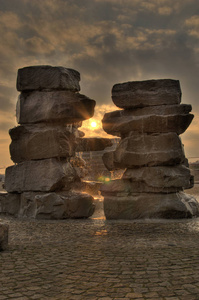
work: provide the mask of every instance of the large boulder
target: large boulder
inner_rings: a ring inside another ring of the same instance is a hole
[[[20,124],[38,123],[42,122],[49,123],[62,123],[66,124],[77,123],[84,120],[88,119],[92,117],[94,113],[94,108],[96,103],[94,100],[90,99],[84,95],[78,93],[74,93],[69,91],[34,91],[32,92],[24,92],[20,94],[17,104],[16,112],[17,122]]]
[[[112,89],[112,99],[115,105],[121,108],[128,109],[140,107],[162,105],[170,105],[179,104],[181,101],[181,91],[180,84],[178,80],[166,79],[162,79],[158,80],[154,80],[138,81],[127,82],[119,84],[115,84]]]
[[[183,165],[169,166],[160,166],[135,168],[131,169],[127,169],[124,173],[122,177],[123,179],[127,179],[131,181],[132,182],[141,182],[150,187],[159,188],[163,190],[167,191],[167,189],[172,188],[178,190],[191,188],[193,187],[192,176],[189,168],[182,164]]]
[[[80,89],[79,83],[80,79],[80,75],[78,71],[62,67],[55,67],[47,65],[43,65],[39,66],[31,66],[22,68],[18,70],[17,83],[17,90],[20,91],[41,90],[45,89],[58,90],[66,90],[79,91]]]
[[[107,219],[126,219],[130,220],[133,219],[156,218],[170,218],[168,219],[190,218],[194,216],[199,216],[199,205],[197,201],[193,196],[181,192],[177,193],[166,194],[146,193],[136,193],[129,196],[120,197],[116,196],[106,196],[104,199],[104,209],[105,215]]]
[[[16,193],[5,193],[1,192],[0,195],[0,214],[10,215],[15,216],[17,216],[19,211],[20,205],[20,194]]]
[[[113,163],[115,168],[128,168],[146,166],[169,165],[174,165],[179,164],[183,162],[185,157],[183,148],[180,137],[175,133],[164,133],[166,134],[150,135],[146,135],[142,134],[138,135],[133,135],[129,137],[124,138],[119,144],[114,153]]]
[[[97,138],[93,137],[95,138],[79,138],[78,141],[78,145],[76,149],[76,152],[94,151],[101,151],[105,149],[107,147],[111,147],[113,144],[111,140],[112,139],[104,138]]]
[[[183,133],[187,129],[191,122],[194,116],[193,114],[175,114],[173,113],[169,115],[146,115],[134,116],[134,110],[125,110],[123,111],[115,111],[110,113],[106,113],[102,121],[103,129],[109,134],[123,137],[129,133],[129,131],[133,132],[146,133],[159,133],[176,132],[178,135]]]
[[[90,217],[93,213],[95,208],[94,202],[94,198],[88,194],[82,193],[73,192],[69,192],[55,193],[56,192],[50,193],[40,193],[26,192],[21,195],[21,206],[19,214],[19,217],[24,217],[42,219],[56,219],[79,218],[86,218]]]
[[[111,195],[116,196],[116,195],[121,196],[130,195],[133,193],[172,193],[180,191],[193,187],[191,180],[192,178],[189,169],[182,165],[170,167],[167,166],[149,167],[136,168],[132,169],[127,169],[124,173],[121,179],[112,180],[101,186],[101,192],[103,196]]]
[[[65,157],[70,157],[74,155],[76,146],[77,145],[75,133],[65,126],[37,124],[33,125],[22,125],[14,128],[9,131],[12,141],[10,145],[10,150],[11,158],[15,163],[19,163],[28,160],[35,160],[51,158],[56,157],[60,158]]]
[[[0,251],[3,251],[7,249],[8,247],[8,233],[9,229],[8,225],[4,224],[0,224]]]
[[[11,166],[6,169],[5,178],[5,189],[11,193],[16,192],[20,193],[26,191],[41,191],[43,192],[54,191],[62,189],[70,189],[72,183],[73,183],[77,176],[75,169],[71,165],[70,163],[63,162],[53,158],[49,159],[32,161],[28,161]]]

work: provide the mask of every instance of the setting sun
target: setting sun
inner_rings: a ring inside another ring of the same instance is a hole
[[[97,123],[93,121],[91,124],[91,127],[96,127],[97,125]]]

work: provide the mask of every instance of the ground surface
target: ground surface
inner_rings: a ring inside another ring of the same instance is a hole
[[[149,220],[141,221],[106,221],[103,214],[102,202],[97,202],[97,209],[92,219],[84,220],[42,221],[15,220],[11,218],[1,217],[0,222],[9,224],[9,250],[0,253],[0,300],[7,299],[76,299],[102,299],[106,300],[111,299],[162,299],[199,300],[199,219],[174,221]],[[195,190],[191,190],[192,194],[197,193],[198,186]]]

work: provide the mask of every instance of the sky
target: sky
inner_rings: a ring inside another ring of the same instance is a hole
[[[195,117],[192,123],[185,133],[181,136],[187,157],[199,157],[199,103],[198,99],[199,91],[199,0],[78,0],[0,0],[0,34],[1,38],[0,45],[0,168],[13,164],[10,159],[9,150],[10,138],[7,131],[17,125],[15,118],[15,111],[18,94],[16,90],[16,80],[18,68],[33,65],[41,65],[63,66],[67,68],[73,68],[81,73],[81,93],[97,101],[94,117],[89,121],[85,121],[81,129],[89,136],[101,136],[112,137],[104,134],[101,128],[101,120],[105,112],[109,112],[118,109],[111,101],[111,89],[114,84],[128,81],[139,80],[171,78],[180,80],[182,92],[182,103],[191,104]],[[96,121],[97,127],[90,127],[91,121]]]

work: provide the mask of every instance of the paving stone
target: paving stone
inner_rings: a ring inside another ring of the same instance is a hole
[[[9,249],[0,253],[0,268],[1,272],[0,281],[1,290],[0,300],[15,299],[25,300],[30,299],[76,300],[80,299],[97,300],[101,299],[158,300],[174,299],[185,300],[198,299],[199,277],[198,252],[199,244],[198,235],[199,219],[183,220],[172,220],[166,221],[157,219],[137,221],[106,221],[102,210],[103,202],[95,201],[98,208],[92,218],[83,220],[36,220],[16,219],[10,216],[0,216],[0,223],[9,225]]]

